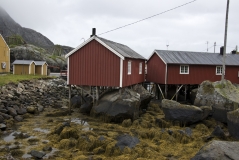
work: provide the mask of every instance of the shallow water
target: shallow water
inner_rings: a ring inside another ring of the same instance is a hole
[[[14,135],[15,133],[19,134],[21,132],[13,132],[11,133],[7,136],[3,136],[3,140],[6,142],[10,142],[14,141],[15,137]]]
[[[35,128],[34,127],[33,131],[36,131],[48,134],[49,133],[51,132],[47,129]]]

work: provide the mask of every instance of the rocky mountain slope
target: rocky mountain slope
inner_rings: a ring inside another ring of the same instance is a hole
[[[55,66],[61,69],[65,69],[66,67],[66,60],[63,56],[68,53],[73,49],[72,47],[60,45],[56,45],[50,40],[46,37],[40,33],[31,29],[23,27],[13,20],[7,12],[0,6],[0,35],[1,33],[11,49],[11,64],[15,59],[36,60],[43,60],[47,62],[49,66]]]
[[[52,42],[46,37],[40,33],[28,28],[25,28],[20,25],[13,20],[5,10],[1,7],[0,8],[0,29],[2,32],[3,37],[5,38],[9,36],[16,35],[20,35],[26,42],[27,43],[35,45],[41,47],[45,48],[54,46],[54,43]]]

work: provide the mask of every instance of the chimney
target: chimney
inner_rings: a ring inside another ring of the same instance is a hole
[[[220,46],[220,55],[223,55],[224,47],[223,45],[221,48]]]
[[[96,28],[92,28],[92,33],[91,37],[92,37],[96,35]]]
[[[235,54],[237,53],[236,50],[234,50],[230,53]]]

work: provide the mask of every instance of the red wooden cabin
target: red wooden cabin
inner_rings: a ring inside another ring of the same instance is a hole
[[[68,76],[67,83],[70,85],[96,86],[117,87],[123,87],[130,86],[135,84],[145,82],[145,58],[140,55],[128,47],[128,46],[111,41],[105,39],[97,36],[93,33],[92,37],[87,40],[83,43],[77,47],[65,56],[68,60]]]
[[[217,81],[221,80],[222,70],[222,54],[218,53],[209,53],[195,52],[177,51],[159,50],[155,50],[148,60],[147,63],[147,75],[146,80],[152,82],[160,84],[187,84],[191,85],[200,84],[204,81],[207,80],[213,81]],[[239,54],[226,54],[226,63],[225,79],[229,80],[233,83],[239,83]]]

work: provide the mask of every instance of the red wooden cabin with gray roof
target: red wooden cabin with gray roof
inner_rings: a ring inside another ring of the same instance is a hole
[[[128,46],[111,41],[97,36],[93,33],[92,37],[87,40],[83,43],[77,47],[65,56],[68,61],[68,75],[67,84],[71,85],[90,86],[120,87],[125,87],[144,82],[145,80],[145,58],[128,47]]]
[[[171,85],[197,85],[201,84],[204,80],[216,81],[220,81],[222,73],[222,54],[218,53],[191,52],[183,51],[156,50],[155,50],[149,58],[147,62],[147,72],[146,81],[153,82],[158,84]],[[225,79],[229,80],[233,83],[239,83],[239,54],[226,54],[226,64]]]

